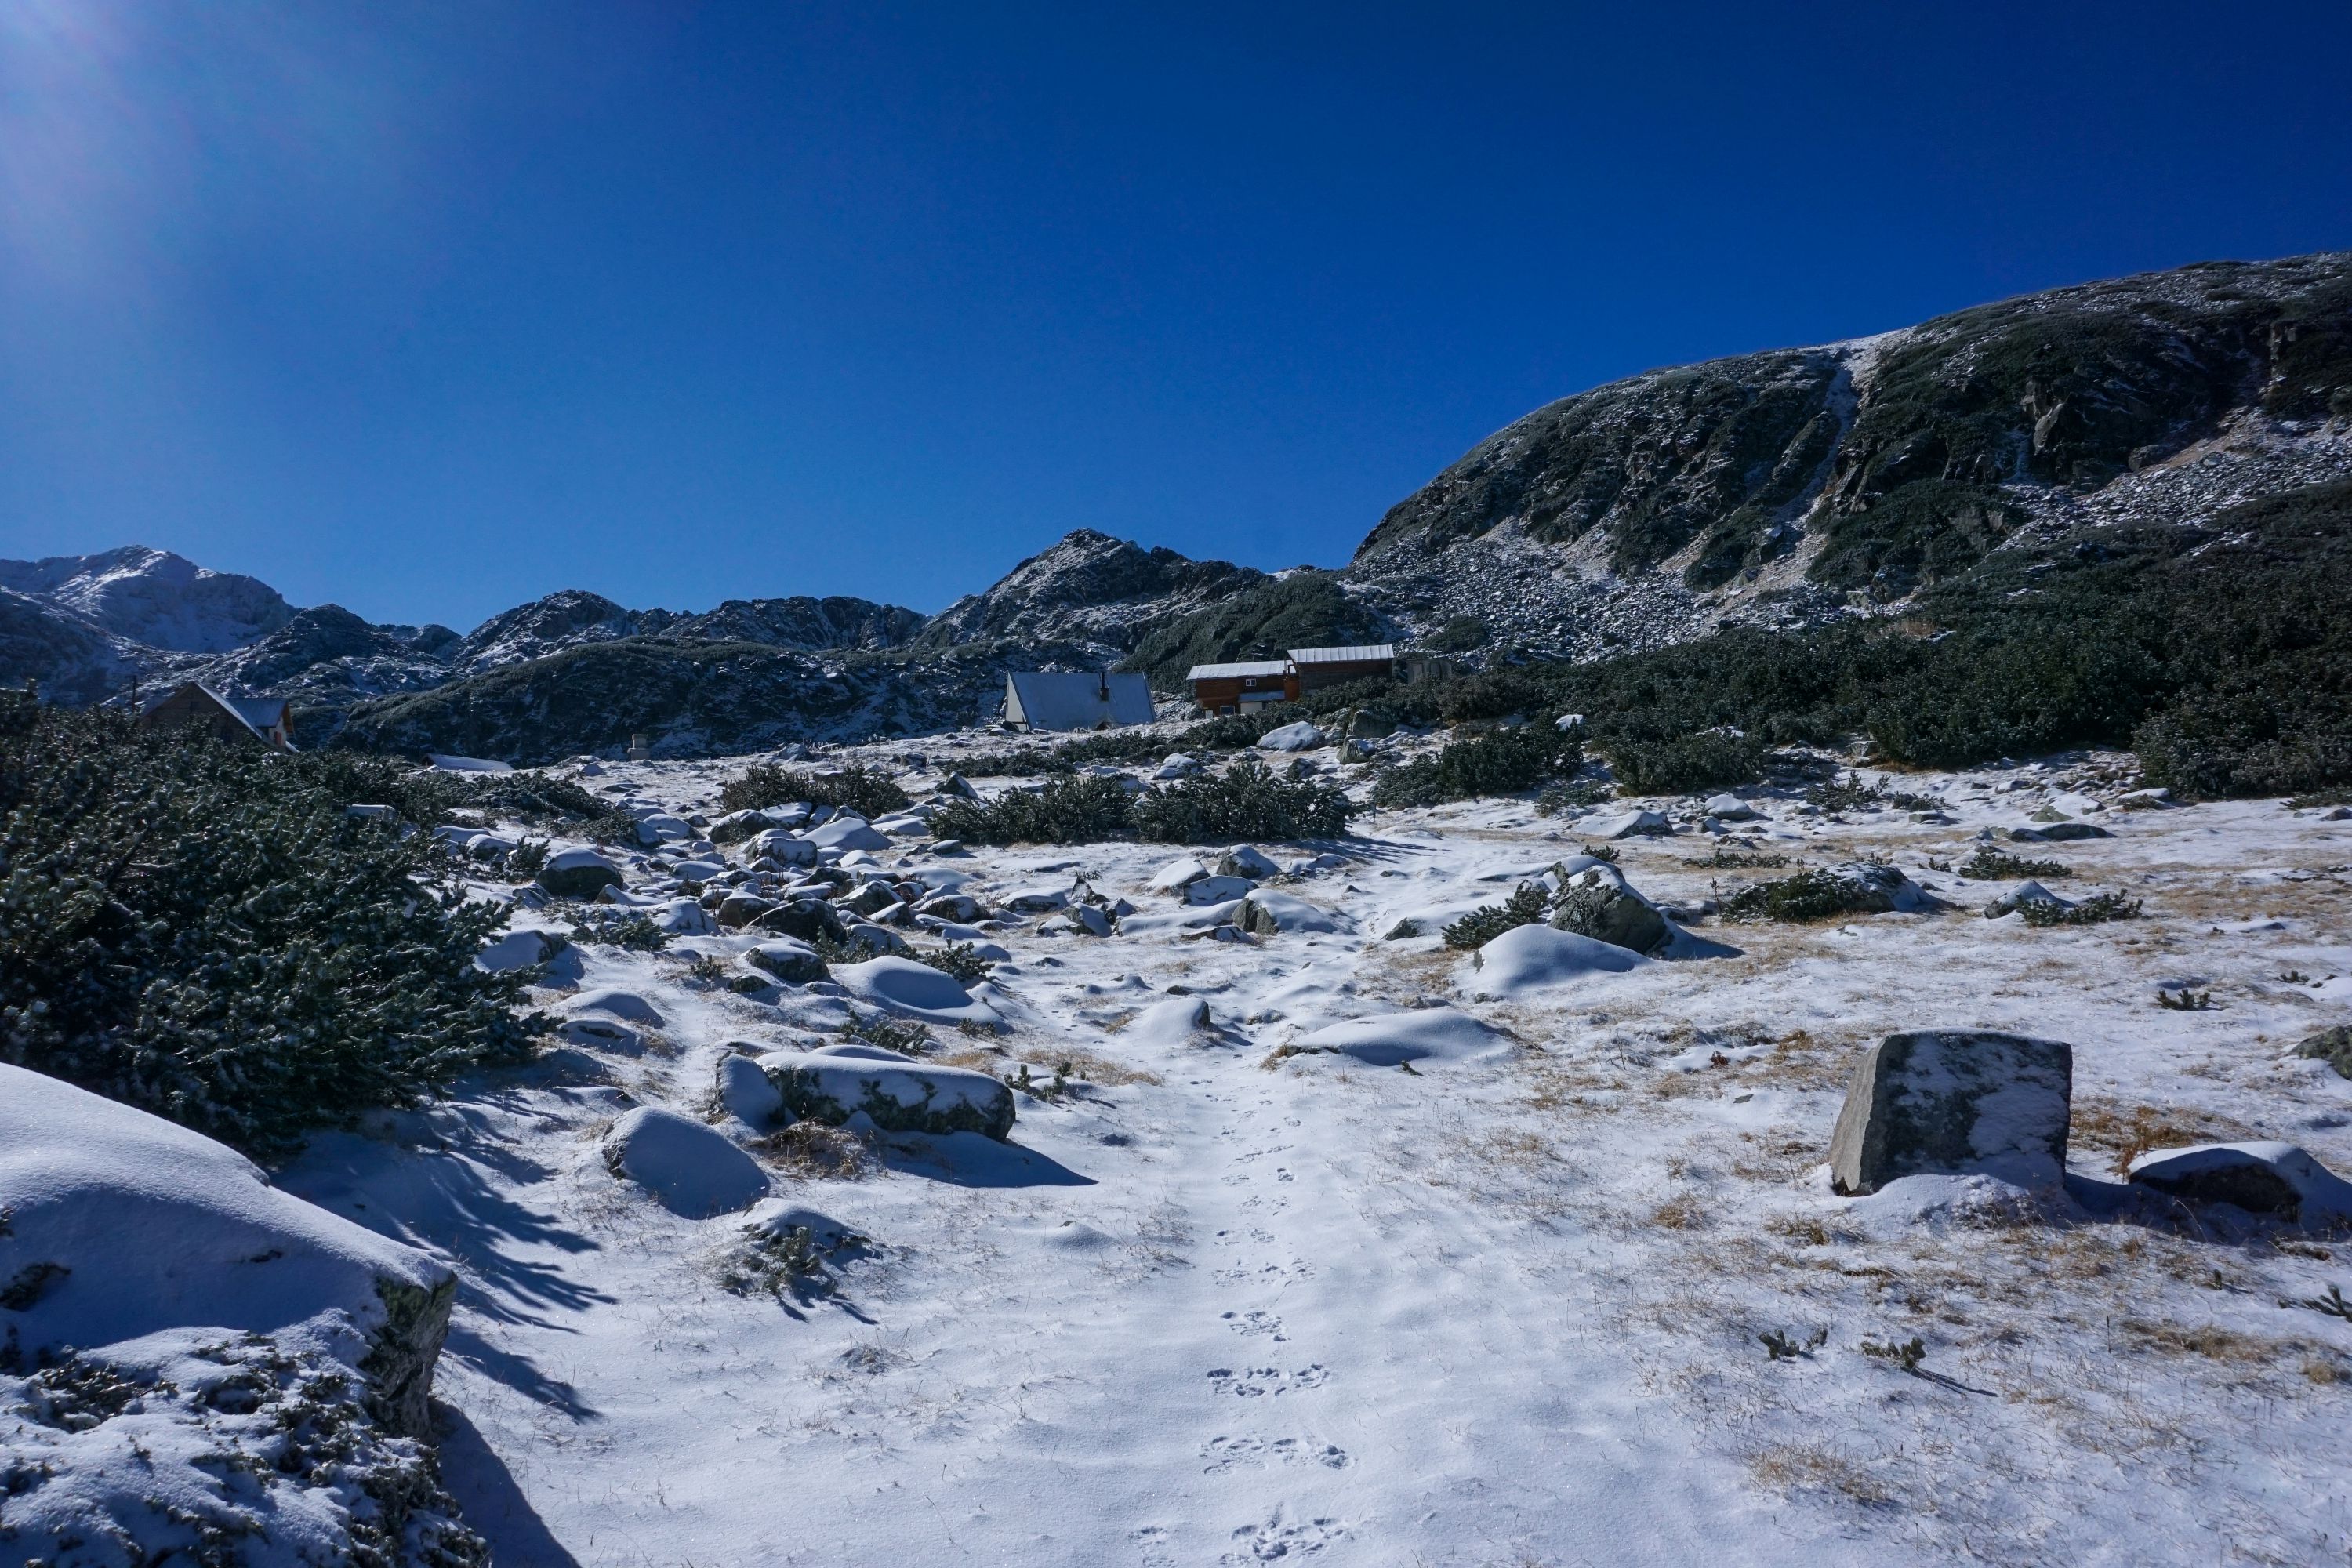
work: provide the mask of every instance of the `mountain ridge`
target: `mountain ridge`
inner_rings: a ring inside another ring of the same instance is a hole
[[[1787,630],[1901,613],[1916,595],[2007,552],[2030,556],[2084,531],[2119,524],[2185,526],[2251,500],[2352,477],[2352,251],[2263,262],[2213,262],[2021,295],[1874,336],[1662,368],[1553,400],[1486,437],[1382,515],[1342,567],[1273,574],[1077,529],[933,616],[849,596],[733,599],[702,614],[631,609],[586,590],[562,590],[490,616],[472,631],[373,626],[331,605],[297,611],[266,584],[141,546],[0,566],[0,679],[36,678],[63,700],[118,698],[129,683],[194,677],[294,695],[310,735],[426,736],[486,701],[551,704],[547,664],[636,693],[625,706],[678,747],[845,736],[858,724],[934,725],[980,717],[1004,669],[1122,665],[1172,690],[1191,662],[1264,655],[1297,642],[1391,640],[1484,663],[1587,659],[1685,643],[1732,626]],[[736,712],[709,683],[749,679],[772,701],[809,701],[812,725],[659,723],[658,693],[692,691],[701,710]],[[554,744],[521,722],[479,731]]]

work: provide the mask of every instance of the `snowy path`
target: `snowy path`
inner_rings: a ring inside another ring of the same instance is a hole
[[[1038,1065],[1068,1047],[1147,1077],[1021,1102],[1013,1145],[907,1143],[867,1180],[782,1180],[768,1206],[805,1205],[874,1240],[827,1296],[731,1295],[719,1279],[744,1218],[680,1219],[604,1169],[597,1140],[626,1101],[699,1111],[726,1041],[792,1036],[777,1008],[688,981],[680,961],[601,950],[586,983],[640,991],[666,1015],[647,1056],[612,1061],[612,1087],[525,1080],[421,1117],[446,1147],[414,1154],[353,1136],[322,1141],[287,1185],[461,1260],[468,1284],[441,1374],[453,1486],[508,1564],[1494,1564],[1745,1563],[2305,1561],[2340,1549],[2352,1524],[2342,1388],[2352,1342],[2273,1300],[2341,1277],[2329,1258],[2097,1226],[2054,1230],[1885,1224],[1828,1194],[1818,1165],[1850,1053],[1892,1022],[1955,1017],[2043,1029],[2077,1042],[2077,1120],[2143,1107],[2292,1138],[2351,1168],[2352,1086],[2277,1055],[2337,992],[2280,986],[2280,972],[2352,973],[2337,834],[2250,805],[2165,814],[2076,856],[2150,899],[2145,922],[2042,937],[1960,913],[1736,932],[1744,954],[1601,977],[1545,1005],[1476,1005],[1452,988],[1453,958],[1378,937],[1400,912],[1489,902],[1563,847],[1507,806],[1455,813],[1445,831],[1364,847],[1356,868],[1297,889],[1354,917],[1356,931],[1243,944],[1016,936],[1002,982],[1019,1016],[1007,1045]],[[1504,1058],[1397,1072],[1325,1055],[1263,1066],[1269,1049],[1324,1024],[1445,998],[1517,1034]],[[1170,1045],[1123,1037],[1124,1016],[1181,987],[1208,1002],[1226,1043]],[[1635,882],[1667,897],[1704,896],[1685,841],[1627,847]],[[1085,851],[1097,885],[1135,897],[1161,854],[1129,846]],[[1857,1346],[1917,1332],[1942,1383],[1904,1377]],[[2230,1013],[2156,1013],[2155,984],[2220,985]],[[1831,1332],[1818,1356],[1775,1364],[1756,1348],[1762,1327]],[[1975,827],[1875,830],[1913,867]],[[994,868],[1005,884],[1036,880],[1051,857],[1021,853]],[[1807,824],[1799,849],[1866,835]],[[2105,1173],[2105,1150],[2085,1142],[2077,1167]]]

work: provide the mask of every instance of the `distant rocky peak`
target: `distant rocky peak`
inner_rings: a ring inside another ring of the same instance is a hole
[[[1148,549],[1087,528],[1070,531],[1049,548],[1021,562],[989,589],[958,601],[931,619],[920,640],[930,647],[1004,638],[1024,638],[1092,646],[1099,650],[1126,651],[1149,631],[1268,579],[1265,574],[1223,561],[1198,561],[1162,546]]]
[[[254,577],[209,570],[170,552],[133,544],[94,554],[27,561],[0,560],[0,585],[40,598],[88,618],[115,634],[154,648],[195,653],[218,653],[248,645],[287,623],[295,611],[275,590]]]

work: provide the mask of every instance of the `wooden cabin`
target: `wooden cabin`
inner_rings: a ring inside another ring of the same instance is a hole
[[[1381,644],[1288,649],[1288,660],[1297,676],[1298,691],[1302,693],[1370,678],[1391,679],[1396,674],[1397,654],[1393,645]]]
[[[1204,712],[1213,715],[1238,713],[1247,705],[1296,700],[1299,692],[1286,659],[1198,665],[1187,673],[1195,699]]]
[[[255,741],[278,751],[292,751],[289,702],[284,698],[240,698],[226,696],[201,683],[190,681],[180,685],[144,709],[138,722],[144,728],[182,731],[191,727],[221,741]]]

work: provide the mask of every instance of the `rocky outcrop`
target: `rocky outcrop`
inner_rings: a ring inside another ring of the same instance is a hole
[[[1013,641],[1035,647],[1060,645],[1076,659],[1112,659],[1133,649],[1149,634],[1273,579],[1265,573],[1220,561],[1195,561],[1166,548],[1149,549],[1090,530],[1071,531],[1046,551],[1023,561],[988,590],[959,600],[930,619],[918,641],[930,650]]]
[[[1843,1195],[1867,1194],[1905,1175],[1987,1173],[2029,1187],[2055,1184],[2063,1172],[2071,1105],[2072,1051],[2065,1043],[1989,1031],[1925,1031],[1892,1035],[1867,1051],[1855,1069],[1832,1136],[1830,1161],[1833,1189]]]

